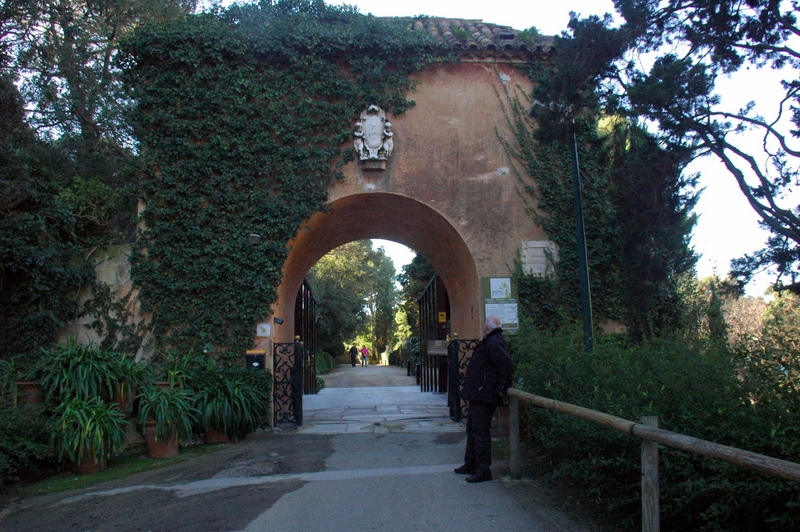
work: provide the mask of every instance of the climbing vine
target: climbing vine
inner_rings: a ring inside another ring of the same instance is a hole
[[[181,22],[143,27],[124,47],[123,66],[137,103],[134,118],[136,134],[141,143],[140,195],[144,209],[141,215],[142,229],[133,250],[132,272],[155,336],[176,349],[200,348],[238,356],[251,345],[254,323],[267,315],[276,297],[289,242],[309,216],[324,207],[330,180],[341,179],[341,168],[352,156],[348,148],[352,121],[364,107],[374,103],[398,115],[414,104],[405,94],[415,86],[411,74],[437,59],[426,45],[427,35],[409,30],[404,20],[384,20],[358,14],[353,8],[328,6],[320,1],[286,0],[240,6],[185,18]],[[257,244],[249,242],[248,234],[260,234]]]
[[[515,142],[506,144],[506,149],[519,164],[517,175],[532,201],[531,213],[559,248],[555,276],[544,278],[517,273],[522,309],[540,327],[556,328],[580,316],[580,296],[571,161],[572,131],[576,131],[593,309],[596,322],[612,320],[626,324],[635,340],[668,330],[680,323],[678,279],[693,269],[695,258],[687,243],[695,218],[689,213],[696,199],[690,191],[696,178],[682,176],[681,169],[686,161],[684,152],[663,150],[646,132],[621,119],[606,116],[595,110],[596,103],[589,100],[573,124],[565,124],[558,113],[545,114],[536,124],[527,113],[531,103],[524,105],[518,94],[506,95],[508,121],[514,132]],[[539,64],[528,70],[537,92],[526,99],[547,98],[546,89],[558,78],[548,66]]]

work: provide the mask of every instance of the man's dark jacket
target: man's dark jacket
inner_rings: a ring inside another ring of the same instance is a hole
[[[503,396],[512,383],[513,367],[507,344],[500,327],[489,332],[476,347],[469,361],[465,378],[461,398],[471,401],[477,401],[497,405],[503,405]]]

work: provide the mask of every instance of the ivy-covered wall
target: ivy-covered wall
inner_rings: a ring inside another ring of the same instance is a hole
[[[635,341],[672,330],[682,324],[680,281],[692,275],[696,256],[688,244],[695,217],[691,212],[696,200],[693,190],[696,177],[681,174],[686,162],[686,153],[662,148],[646,131],[618,117],[604,115],[595,109],[596,102],[589,96],[574,123],[565,123],[563,112],[549,112],[535,120],[529,116],[530,102],[537,98],[552,102],[553,92],[548,93],[543,78],[556,79],[549,67],[530,70],[536,85],[530,100],[524,103],[518,98],[509,97],[508,117],[515,130],[514,142],[507,145],[518,164],[520,183],[538,209],[531,211],[560,250],[554,277],[534,277],[517,272],[522,311],[539,327],[553,329],[580,318],[581,309],[571,155],[572,131],[576,131],[593,313],[596,324],[623,324]]]
[[[145,207],[141,215],[142,228],[134,248],[132,273],[146,312],[152,312],[154,334],[172,349],[207,349],[236,356],[251,346],[254,322],[270,313],[287,253],[286,243],[295,236],[304,220],[324,206],[329,182],[340,177],[340,166],[351,157],[347,149],[352,119],[370,103],[399,114],[414,103],[404,95],[414,85],[412,73],[434,60],[425,47],[427,35],[410,31],[402,21],[380,20],[319,2],[283,1],[236,7],[215,13],[188,17],[181,22],[144,27],[126,44],[124,59],[126,81],[134,87],[136,100],[135,129],[141,144],[140,194]],[[246,236],[259,233],[260,241],[254,246]]]

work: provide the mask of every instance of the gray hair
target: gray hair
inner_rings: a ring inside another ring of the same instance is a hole
[[[492,330],[501,328],[502,322],[500,318],[496,316],[487,316],[485,323],[485,328],[491,331]]]

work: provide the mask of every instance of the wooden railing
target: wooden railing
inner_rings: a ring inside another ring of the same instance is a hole
[[[519,432],[519,401],[589,421],[638,438],[642,440],[642,531],[647,532],[656,532],[660,529],[659,513],[658,448],[659,444],[719,460],[781,478],[800,482],[800,464],[770,457],[657,428],[657,417],[651,416],[642,418],[642,424],[597,411],[539,396],[515,389],[509,389],[509,428],[511,475],[518,479],[521,475],[521,456]]]

